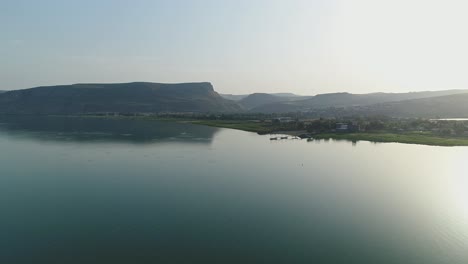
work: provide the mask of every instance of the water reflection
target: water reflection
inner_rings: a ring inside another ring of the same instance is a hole
[[[115,119],[68,117],[24,116],[0,116],[0,133],[5,134],[12,138],[29,139],[43,141],[47,141],[94,142],[111,142],[134,143],[144,143],[179,142],[201,144],[210,144],[214,136],[219,130],[218,128],[192,125],[187,123],[136,120],[126,119]]]
[[[307,140],[307,142],[313,142],[317,144],[325,143],[329,144],[330,143],[352,143],[350,144],[354,147],[358,146],[358,143],[370,143],[374,145],[376,145],[388,143],[396,143],[394,142],[382,142],[366,140],[345,139],[340,138],[338,139],[329,138],[321,139],[316,139],[310,138],[312,139]]]
[[[233,130],[191,126],[187,124],[133,122],[122,120],[39,120],[23,122],[16,119],[3,123],[0,134],[0,251],[0,263],[282,263],[466,264],[468,257],[468,207],[466,161],[468,148],[448,148],[390,143],[375,144],[362,141],[355,148],[348,142],[331,140],[310,142],[295,140],[270,141],[269,137]],[[136,126],[144,141],[122,139],[126,142],[169,142],[175,137],[178,144],[106,144],[88,139],[72,139],[71,145],[57,134],[90,134],[96,137],[103,132],[110,134],[131,133]],[[193,144],[179,135],[184,132],[193,135],[204,135],[211,141],[216,132],[216,139],[210,144]],[[38,140],[54,140],[55,144],[38,144]]]

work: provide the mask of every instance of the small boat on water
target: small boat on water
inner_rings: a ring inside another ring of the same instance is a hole
[[[273,138],[270,138],[270,140],[277,140],[279,138],[275,137],[271,137]]]
[[[288,139],[288,136],[283,136],[285,137],[281,137],[281,139]]]

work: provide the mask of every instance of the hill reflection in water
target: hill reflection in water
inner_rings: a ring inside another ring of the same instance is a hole
[[[16,138],[36,140],[41,141],[78,142],[129,143],[142,144],[172,142],[178,142],[200,144],[210,144],[214,136],[219,130],[218,128],[194,125],[186,123],[167,122],[143,120],[70,117],[46,116],[0,116],[0,132],[12,138]]]

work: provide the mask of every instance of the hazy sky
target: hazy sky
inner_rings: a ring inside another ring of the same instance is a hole
[[[406,91],[468,88],[468,2],[464,0],[282,0],[185,0],[78,0],[74,1],[56,0],[0,0],[0,89],[17,89],[45,85],[91,82],[126,82],[137,81],[170,82],[211,81],[216,90],[223,93],[276,92],[288,91],[305,94],[345,91],[360,93],[379,91]]]

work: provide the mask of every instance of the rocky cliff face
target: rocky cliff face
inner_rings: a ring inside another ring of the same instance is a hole
[[[237,103],[223,98],[215,92],[212,85],[206,82],[198,83],[164,84],[158,83],[136,82],[138,83],[104,84],[82,84],[51,86],[47,86],[6,92],[0,95],[0,113],[21,114],[71,114],[97,112],[212,112],[239,112],[241,108]]]

